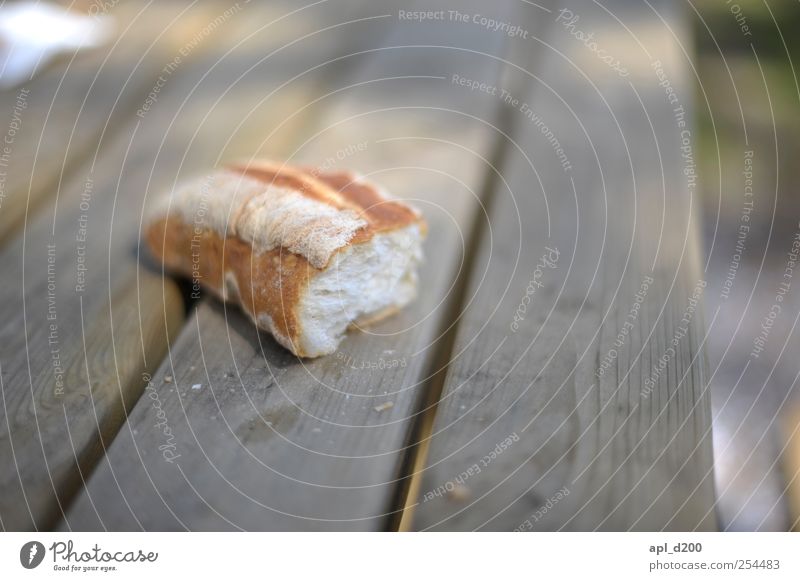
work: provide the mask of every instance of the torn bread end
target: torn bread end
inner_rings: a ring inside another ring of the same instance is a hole
[[[348,328],[374,322],[402,308],[415,297],[426,225],[419,211],[386,196],[381,189],[362,178],[354,179],[351,172],[313,172],[266,162],[220,170],[206,178],[182,185],[159,201],[145,235],[150,250],[170,269],[191,277],[224,299],[241,305],[258,327],[270,332],[280,344],[299,356],[314,357],[334,352]]]
[[[300,350],[312,356],[331,353],[335,350],[348,327],[355,322],[368,320],[372,323],[402,308],[416,296],[417,271],[422,255],[422,234],[419,226],[415,224],[404,228],[376,235],[366,242],[349,246],[336,254],[328,268],[312,278],[300,303],[301,325],[304,330]]]

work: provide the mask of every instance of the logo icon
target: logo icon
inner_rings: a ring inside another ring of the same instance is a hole
[[[40,565],[44,558],[45,554],[45,548],[43,544],[37,541],[30,541],[23,545],[20,551],[20,561],[23,567],[27,569],[32,569]]]

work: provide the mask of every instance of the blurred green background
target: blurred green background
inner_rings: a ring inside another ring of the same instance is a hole
[[[694,30],[696,82],[695,106],[700,156],[705,260],[710,287],[720,283],[728,276],[744,205],[744,151],[753,151],[754,210],[731,298],[707,296],[706,321],[717,314],[708,339],[714,420],[715,461],[719,517],[722,530],[785,530],[797,526],[797,480],[788,455],[798,456],[788,445],[800,413],[797,383],[799,343],[793,336],[792,320],[800,307],[800,281],[795,280],[784,307],[785,315],[772,333],[767,351],[755,360],[749,354],[787,264],[787,254],[800,221],[800,93],[796,71],[800,58],[800,4],[795,0],[703,0],[686,2]]]

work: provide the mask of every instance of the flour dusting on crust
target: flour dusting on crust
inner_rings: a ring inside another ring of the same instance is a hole
[[[341,208],[308,196],[301,191],[267,183],[230,170],[219,170],[207,176],[188,181],[175,188],[171,194],[158,201],[153,217],[165,217],[168,212],[180,215],[185,222],[212,229],[222,236],[236,236],[251,243],[256,251],[263,252],[282,246],[292,253],[303,255],[314,268],[322,269],[326,266],[335,252],[348,244],[357,231],[367,226],[367,221],[351,210]]]
[[[253,243],[257,250],[263,251],[281,246],[294,253],[302,255],[316,268],[324,268],[335,251],[347,245],[358,230],[368,224],[351,210],[340,210],[335,207],[304,196],[296,191],[270,185],[265,192],[250,199],[243,208],[235,230],[238,236]]]

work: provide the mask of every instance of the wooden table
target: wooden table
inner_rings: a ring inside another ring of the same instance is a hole
[[[121,34],[113,45],[57,63],[20,89],[0,95],[13,137],[4,169],[0,207],[0,407],[0,523],[3,529],[120,530],[706,530],[715,528],[711,430],[698,259],[691,74],[685,18],[676,3],[480,1],[402,3],[326,0],[303,6],[296,3],[107,3]],[[400,314],[362,333],[351,333],[334,355],[301,361],[258,332],[235,307],[191,294],[185,282],[165,277],[139,245],[143,213],[155,196],[185,178],[229,161],[254,156],[357,169],[418,206],[431,224],[418,299]]]

